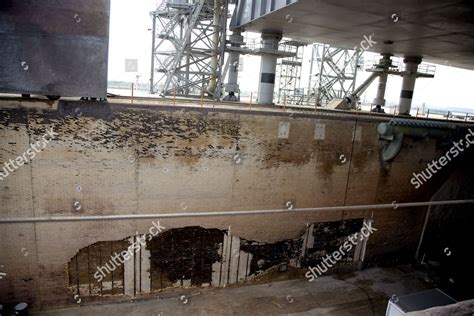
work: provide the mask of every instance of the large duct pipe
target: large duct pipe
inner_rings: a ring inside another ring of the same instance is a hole
[[[258,91],[258,103],[264,105],[274,104],[273,103],[274,88],[275,82],[275,77],[277,61],[277,55],[269,53],[264,53],[261,57],[260,80]],[[282,37],[281,35],[275,34],[266,33],[262,33],[262,50],[278,51],[278,44]]]
[[[391,161],[398,155],[402,147],[404,138],[406,136],[423,138],[427,137],[431,137],[439,139],[445,139],[451,137],[457,133],[457,128],[453,125],[443,123],[426,121],[416,121],[400,119],[393,119],[389,122],[380,123],[377,128],[379,138],[388,141],[388,142],[382,151],[382,157],[384,161]]]
[[[403,74],[403,79],[399,105],[399,115],[410,115],[411,106],[413,97],[416,80],[417,76],[418,66],[421,62],[421,57],[406,57],[404,60],[405,66],[405,70]]]

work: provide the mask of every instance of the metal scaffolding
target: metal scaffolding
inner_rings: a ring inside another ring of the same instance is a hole
[[[155,11],[151,12],[153,22],[151,74],[150,81],[150,93],[154,94],[158,92],[162,95],[175,94],[185,96],[197,96],[203,93],[219,97],[221,92],[221,83],[222,63],[224,56],[227,20],[228,0],[163,0]]]
[[[300,87],[304,49],[305,43],[298,42],[289,40],[282,43],[290,48],[290,51],[295,53],[295,56],[284,57],[277,65],[278,93],[277,102],[280,103],[286,102],[290,104],[300,104],[303,102],[304,92]]]
[[[337,99],[342,99],[354,90],[359,60],[361,52],[345,49],[332,47],[325,44],[313,44],[312,51],[311,64],[308,91],[306,102],[311,105],[323,106],[332,100]]]

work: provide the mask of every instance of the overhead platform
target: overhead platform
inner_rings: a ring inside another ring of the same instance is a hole
[[[420,56],[424,61],[474,70],[474,2],[467,0],[362,0],[358,1],[336,0],[239,0],[231,22],[231,29],[243,28],[247,31],[280,33],[284,36],[300,41],[317,42],[329,44],[336,47],[347,48],[360,47],[365,50],[378,53],[391,53],[397,56]],[[366,50],[367,42],[362,48],[360,43],[370,37],[375,43]]]

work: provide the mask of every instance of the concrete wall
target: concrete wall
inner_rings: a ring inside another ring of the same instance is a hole
[[[430,276],[438,287],[458,301],[474,298],[474,290],[472,286],[474,282],[474,273],[472,269],[472,238],[469,233],[474,222],[473,206],[468,204],[459,206],[432,206],[427,222],[426,229],[418,257],[420,263],[423,259],[424,268],[430,272]],[[433,200],[458,199],[471,199],[474,195],[474,188],[472,184],[474,176],[474,170],[471,165],[474,158],[474,153],[472,150],[464,156],[459,169],[452,173],[448,180],[433,196]]]
[[[322,115],[223,109],[173,107],[75,102],[44,103],[1,101],[0,114],[0,165],[22,154],[50,128],[59,134],[35,159],[12,173],[0,183],[0,217],[130,214],[285,208],[289,200],[294,208],[414,201],[426,199],[443,181],[443,174],[416,191],[410,183],[411,174],[425,168],[426,163],[442,153],[435,140],[406,140],[398,157],[389,166],[380,162],[376,126],[381,120],[374,117]],[[37,305],[76,303],[68,286],[67,264],[82,248],[100,241],[122,240],[137,233],[148,233],[152,220],[97,222],[18,224],[0,225],[0,272],[8,273],[0,282],[0,302],[28,301]],[[269,243],[301,237],[308,223],[331,221],[354,218],[374,218],[373,226],[380,230],[368,241],[366,259],[379,263],[385,256],[415,249],[422,223],[424,209],[377,210],[283,214],[237,217],[218,217],[162,220],[161,224],[168,229],[189,226],[232,230],[232,236]]]

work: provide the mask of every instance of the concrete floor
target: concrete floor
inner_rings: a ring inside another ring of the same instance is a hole
[[[422,290],[431,287],[425,280],[425,276],[407,266],[402,266],[395,268],[374,268],[352,273],[321,277],[310,283],[304,278],[257,285],[221,288],[217,289],[191,289],[166,294],[162,293],[160,297],[99,305],[90,305],[71,308],[32,312],[33,315],[61,316],[84,315],[141,315],[154,316],[177,315],[276,315],[280,314],[293,315],[384,315],[388,300],[392,294],[401,295]]]

